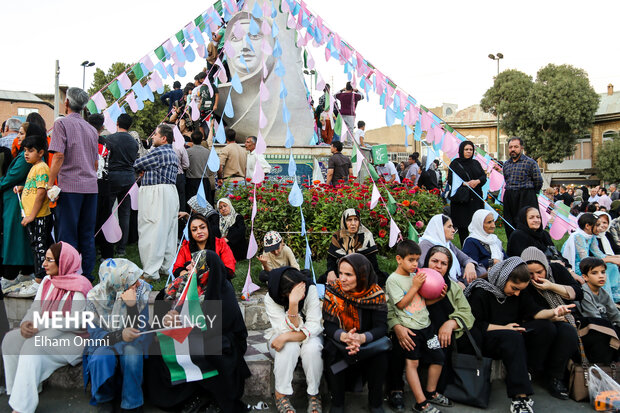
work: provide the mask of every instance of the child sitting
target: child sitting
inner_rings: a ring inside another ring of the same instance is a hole
[[[425,274],[417,271],[421,250],[416,242],[409,240],[404,240],[397,245],[396,250],[397,269],[387,278],[386,289],[388,308],[388,324],[392,326],[396,324],[400,324],[410,330],[410,334],[415,344],[413,349],[405,349],[401,347],[399,341],[393,338],[394,351],[403,352],[406,359],[406,377],[415,397],[416,403],[412,408],[414,412],[441,413],[438,409],[429,403],[445,406],[453,405],[445,396],[437,392],[437,384],[441,374],[444,358],[435,329],[431,324],[429,313],[424,299],[418,293],[426,278]],[[426,391],[423,391],[418,372],[419,361],[422,356],[429,361],[428,375]]]
[[[292,267],[298,270],[300,269],[298,262],[291,249],[284,243],[280,234],[276,231],[268,231],[264,237],[264,254],[258,256],[258,259],[261,263],[263,267],[263,271],[259,274],[259,278],[262,282],[266,282],[268,278],[268,272],[275,269],[283,267]]]
[[[616,327],[620,327],[620,312],[609,294],[603,287],[606,282],[606,264],[601,258],[587,257],[580,262],[580,270],[585,282],[582,286],[584,293],[584,297],[578,304],[578,308],[581,314],[585,317],[602,318],[607,320]]]

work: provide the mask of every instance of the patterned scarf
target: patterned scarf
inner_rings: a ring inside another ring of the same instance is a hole
[[[201,250],[196,252],[192,253],[192,261],[199,260],[196,264],[196,272],[198,276],[197,280],[197,284],[199,297],[203,297],[204,292],[207,286],[209,275],[209,268],[206,259],[206,254],[200,254]],[[177,298],[178,294],[182,293],[187,283],[190,273],[190,271],[178,277],[166,287],[166,295],[165,299],[169,300],[173,300]]]
[[[347,332],[354,328],[359,332],[361,327],[358,310],[366,309],[370,310],[387,312],[387,307],[385,293],[377,284],[374,284],[364,291],[351,293],[343,291],[340,280],[337,280],[327,286],[323,306],[324,320],[339,323],[340,327]]]
[[[230,212],[227,216],[220,215],[219,225],[220,229],[221,237],[223,238],[227,236],[229,228],[233,226],[236,220],[238,214],[236,212],[231,202],[228,198],[222,198],[217,201],[217,206],[219,211],[219,204],[223,202],[229,206]]]
[[[349,208],[343,212],[341,219],[340,230],[333,235],[331,244],[329,249],[334,256],[338,257],[347,255],[356,252],[364,254],[371,252],[376,251],[376,245],[372,233],[360,222],[358,230],[355,234],[351,235],[347,228],[346,221],[348,217],[355,216],[360,217],[360,212],[352,208]]]
[[[507,297],[504,292],[504,288],[510,275],[515,268],[520,265],[526,263],[519,257],[511,257],[491,267],[486,279],[479,278],[470,283],[464,291],[464,296],[469,297],[475,288],[481,288],[493,294],[501,305],[502,305]]]

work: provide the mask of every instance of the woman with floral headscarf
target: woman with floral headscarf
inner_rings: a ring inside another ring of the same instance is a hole
[[[217,201],[217,209],[220,215],[219,226],[221,237],[230,247],[236,260],[239,261],[246,259],[247,250],[246,227],[243,216],[236,212],[229,198],[224,197]]]
[[[21,323],[20,328],[7,333],[2,343],[2,352],[9,405],[16,411],[22,413],[34,412],[38,404],[38,388],[55,370],[67,364],[76,365],[81,361],[83,349],[76,337],[86,335],[85,326],[75,326],[75,328],[47,328],[45,324],[35,326],[33,322],[35,314],[49,319],[52,312],[60,312],[75,319],[81,319],[80,314],[86,306],[86,297],[92,286],[88,280],[81,275],[81,259],[79,254],[69,243],[61,242],[50,246],[45,255],[44,267],[47,275],[43,278],[34,301]],[[58,342],[64,341],[71,343],[71,347],[45,344],[47,340]],[[60,318],[54,316],[55,321]]]
[[[89,292],[88,297],[87,310],[94,314],[93,326],[88,329],[92,342],[85,350],[83,366],[85,388],[91,381],[91,404],[97,405],[99,411],[114,412],[115,400],[121,399],[121,408],[125,410],[139,409],[143,404],[142,383],[144,354],[150,343],[151,336],[138,334],[148,328],[148,298],[152,287],[140,278],[143,271],[132,262],[125,259],[107,259],[101,265],[99,271],[100,283]],[[106,341],[107,345],[95,345],[94,340]],[[123,384],[119,389],[118,382]]]
[[[551,309],[545,309],[537,304],[529,293],[525,290],[530,282],[530,274],[526,264],[520,257],[511,257],[491,267],[486,279],[479,278],[470,283],[464,292],[470,303],[472,313],[475,319],[474,327],[482,333],[483,342],[481,348],[484,356],[501,359],[506,367],[507,372],[506,383],[508,396],[511,400],[511,412],[532,412],[533,402],[529,397],[533,392],[528,375],[528,363],[534,371],[539,370],[554,339],[554,330],[549,320],[566,316],[574,305],[560,305]],[[527,348],[535,350],[528,353]]]
[[[339,259],[349,254],[356,253],[364,255],[370,262],[378,278],[378,286],[384,286],[387,278],[387,274],[379,269],[377,258],[378,248],[376,244],[372,233],[361,223],[360,212],[352,208],[348,208],[342,213],[339,231],[333,234],[327,255],[327,271],[319,278],[318,283],[321,284],[332,282],[338,278],[338,263]]]

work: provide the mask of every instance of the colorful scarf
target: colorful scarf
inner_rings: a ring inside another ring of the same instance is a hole
[[[361,328],[359,314],[358,310],[362,310],[366,309],[370,310],[387,312],[387,307],[385,293],[377,284],[374,284],[364,291],[351,293],[343,291],[340,280],[337,280],[327,286],[323,306],[324,319],[327,321],[336,322],[347,332],[354,328],[359,332]]]
[[[377,250],[373,235],[360,221],[359,227],[357,233],[351,235],[347,228],[346,221],[348,217],[355,216],[360,217],[360,212],[350,207],[344,211],[341,217],[340,230],[333,235],[329,251],[337,258],[356,252],[366,255]]]
[[[219,210],[219,204],[222,202],[226,203],[230,209],[230,213],[226,216],[220,215],[219,226],[222,239],[227,236],[229,228],[234,225],[238,214],[236,212],[231,202],[228,198],[222,198],[217,201],[218,212]]]
[[[198,293],[200,297],[202,297],[207,286],[209,275],[209,268],[206,259],[207,254],[197,251],[192,254],[192,262],[198,261],[196,264],[196,272],[198,276],[197,281]],[[188,281],[190,273],[186,271],[186,273],[178,277],[170,284],[166,288],[166,295],[165,299],[170,300],[175,300],[179,294],[183,292]]]

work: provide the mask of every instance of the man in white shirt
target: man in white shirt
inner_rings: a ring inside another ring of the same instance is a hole
[[[400,183],[400,180],[398,176],[397,170],[392,162],[388,161],[387,163],[381,165],[377,165],[376,170],[379,177],[384,179],[386,183],[390,183],[395,182]]]
[[[364,147],[365,127],[365,122],[363,121],[358,121],[357,126],[357,128],[354,133],[354,140],[359,143],[360,147]],[[347,137],[347,144],[349,140]]]
[[[264,174],[268,174],[271,170],[271,166],[269,164],[266,160],[263,154],[257,154],[255,151],[257,140],[256,136],[249,136],[246,140],[245,147],[248,152],[246,166],[246,178],[252,178],[254,174],[255,167],[258,163],[263,169]]]
[[[606,188],[602,187],[599,190],[598,194],[599,198],[598,201],[600,205],[601,206],[605,207],[608,212],[611,208],[611,205],[612,201],[610,197],[608,195]]]

